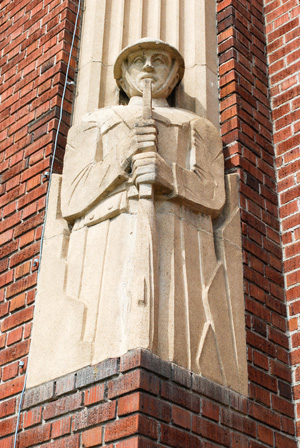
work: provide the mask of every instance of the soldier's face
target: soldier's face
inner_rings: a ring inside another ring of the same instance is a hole
[[[148,50],[142,50],[132,53],[128,58],[127,65],[124,69],[124,74],[123,78],[124,84],[124,89],[129,97],[136,96],[141,96],[143,91],[143,80],[146,78],[151,79],[152,83],[152,93],[153,97],[166,97],[165,92],[168,86],[168,81],[170,81],[170,76],[172,69],[172,60],[169,54],[161,51],[159,52],[150,49]]]

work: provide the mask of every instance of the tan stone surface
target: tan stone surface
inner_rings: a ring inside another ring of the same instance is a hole
[[[227,183],[227,199],[225,205],[224,165],[221,139],[217,130],[209,121],[185,110],[169,107],[166,98],[180,77],[181,58],[177,51],[166,44],[142,40],[119,59],[115,68],[116,79],[131,99],[128,106],[118,106],[96,110],[85,115],[69,132],[63,175],[60,201],[58,182],[52,186],[39,285],[38,310],[34,323],[33,350],[30,356],[29,386],[111,357],[120,356],[130,349],[141,347],[150,349],[162,358],[176,363],[246,394],[246,367],[240,228],[235,177],[229,177]],[[49,346],[48,361],[52,366],[40,375],[38,352]],[[55,334],[55,349],[50,347],[51,334]],[[57,360],[56,353],[64,353],[66,360]],[[54,278],[59,279],[53,288],[50,280]],[[55,244],[51,260],[51,244]],[[48,321],[45,327],[43,322],[47,315]]]
[[[232,322],[234,343],[236,356],[236,361],[239,374],[239,390],[245,395],[247,395],[248,389],[247,363],[246,344],[245,321],[245,313],[243,295],[243,274],[242,253],[241,230],[238,189],[239,178],[237,174],[233,174],[225,176],[226,184],[226,192],[227,200],[221,216],[215,223],[215,240],[218,256],[222,261],[224,265],[226,273],[227,297]]]
[[[82,339],[81,333],[84,317],[84,304],[64,294],[64,284],[66,272],[66,259],[68,251],[69,230],[66,221],[62,218],[60,210],[60,198],[61,176],[54,174],[52,180],[41,263],[43,267],[40,272],[34,317],[34,321],[28,368],[27,388],[29,388],[73,371],[91,363],[91,345]]]
[[[175,46],[182,54],[186,62],[187,75],[178,93],[176,101],[177,107],[187,109],[207,118],[217,127],[219,126],[218,112],[219,108],[217,93],[218,89],[216,19],[216,7],[215,2],[208,0],[150,0],[142,2],[139,0],[102,0],[88,0],[85,4],[83,19],[82,36],[77,91],[73,121],[77,124],[86,112],[119,103],[118,94],[113,78],[113,67],[115,60],[121,49],[141,38],[149,36],[163,40]]]

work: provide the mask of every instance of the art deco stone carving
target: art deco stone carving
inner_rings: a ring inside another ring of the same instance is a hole
[[[57,185],[59,223],[63,229],[46,229],[46,247],[43,254],[37,309],[40,324],[47,314],[47,335],[35,320],[28,384],[33,385],[42,380],[36,378],[33,367],[35,363],[34,353],[55,328],[56,349],[64,353],[64,367],[52,368],[59,361],[52,359],[50,378],[108,358],[118,356],[135,347],[147,348],[160,356],[246,394],[247,384],[240,234],[235,177],[227,177],[227,201],[225,206],[224,166],[221,140],[217,130],[209,121],[185,110],[169,107],[167,99],[184,74],[184,60],[175,48],[159,40],[143,39],[121,51],[115,64],[114,73],[118,86],[129,96],[129,104],[100,109],[87,114],[69,132],[61,188]],[[61,268],[45,256],[56,240],[63,249],[59,254]],[[54,293],[49,290],[49,273],[45,272],[44,264],[53,275],[63,276]],[[49,317],[54,312],[49,303],[51,296],[63,315],[53,323]],[[48,303],[41,297],[48,294]],[[50,358],[55,356],[55,351],[51,350]]]
[[[79,122],[85,113],[108,106],[119,104],[115,95],[116,87],[113,75],[113,68],[116,57],[123,48],[145,36],[151,36],[156,39],[161,39],[176,47],[184,57],[185,63],[185,73],[183,81],[176,90],[176,106],[195,112],[199,116],[207,118],[217,127],[219,126],[218,70],[216,19],[216,2],[208,0],[89,0],[85,2],[80,47],[80,53],[73,118],[73,124]]]

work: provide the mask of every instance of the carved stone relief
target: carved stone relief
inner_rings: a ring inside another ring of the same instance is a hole
[[[115,62],[114,73],[117,84],[129,97],[129,105],[103,108],[87,113],[69,131],[62,180],[56,175],[52,188],[46,230],[29,367],[28,387],[111,357],[120,356],[130,349],[141,347],[149,349],[164,359],[171,361],[247,395],[247,378],[239,212],[236,176],[227,176],[225,187],[222,143],[218,131],[209,121],[189,111],[168,106],[167,99],[184,75],[184,60],[176,48],[161,41],[145,38],[123,49]],[[42,372],[39,366],[40,350],[47,352],[46,367],[44,358]]]
[[[185,78],[176,91],[176,106],[195,112],[201,117],[208,118],[217,128],[219,124],[218,75],[216,22],[216,2],[208,0],[86,0],[85,5],[77,87],[77,94],[73,122],[77,124],[85,113],[101,108],[119,104],[118,92],[113,77],[113,68],[116,57],[123,48],[144,37],[148,36],[168,42],[177,48],[185,59]]]

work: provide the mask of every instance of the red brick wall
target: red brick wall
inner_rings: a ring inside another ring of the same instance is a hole
[[[293,435],[293,414],[288,334],[286,316],[287,316],[282,265],[282,254],[273,139],[273,130],[268,88],[268,70],[266,54],[265,22],[263,0],[220,0],[217,4],[218,12],[221,130],[225,147],[226,166],[229,171],[237,171],[240,175],[240,197],[244,259],[245,298],[249,372],[249,398],[262,410],[267,413],[279,413],[281,417],[280,429],[282,434],[286,433]],[[275,446],[289,446],[275,442]]]
[[[300,300],[300,196],[300,18],[300,8],[299,1],[295,0],[284,1],[280,0],[265,0],[265,5],[268,59],[269,65],[271,102],[278,183],[278,187],[280,206],[280,219],[282,235],[285,285],[288,304],[289,327],[291,334],[291,358],[294,369],[293,375],[295,387],[294,392],[297,405],[297,418],[300,420],[300,343],[299,332]],[[298,421],[298,436],[300,436],[300,421]]]
[[[167,363],[163,363],[148,354],[132,354],[73,374],[27,392],[21,419],[19,447],[39,446],[55,448],[104,445],[111,448],[153,448],[161,446],[214,448],[227,446],[255,448],[266,447],[295,448],[291,379],[282,258],[275,171],[271,111],[268,93],[268,80],[263,5],[263,0],[217,0],[220,72],[220,98],[221,124],[227,171],[237,171],[240,175],[240,194],[244,258],[246,322],[249,370],[249,400]],[[58,115],[78,0],[4,0],[1,5],[3,12],[0,33],[0,130],[0,202],[1,210],[0,235],[1,250],[0,273],[0,314],[1,322],[0,345],[0,446],[12,448],[17,406],[24,381],[24,369],[19,369],[19,360],[23,360],[26,366],[33,312],[37,270],[32,261],[38,256],[48,182],[41,175],[49,169],[58,120]],[[55,170],[60,172],[64,146],[72,107],[72,91],[68,90],[65,106]],[[75,49],[72,67],[76,64],[77,53]],[[71,70],[70,81],[75,76]]]
[[[35,290],[38,266],[32,261],[39,257],[40,241],[45,210],[45,198],[48,182],[43,175],[49,168],[51,161],[68,58],[78,4],[77,0],[2,0],[1,5],[0,42],[0,241],[1,248],[0,259],[0,315],[1,321],[0,344],[0,419],[15,413],[17,397],[23,386],[34,306]],[[72,92],[68,89],[64,106],[64,112],[54,169],[60,172],[62,165],[62,155],[72,107]],[[68,79],[73,80],[77,53],[75,48]],[[10,426],[9,420],[4,420],[0,430],[0,438]],[[19,360],[25,361],[24,369],[19,368]]]
[[[147,351],[136,350],[128,353],[119,359],[110,359],[92,367],[88,367],[69,375],[26,392],[24,402],[18,448],[25,448],[38,445],[47,448],[72,448],[102,446],[109,448],[157,448],[161,447],[196,448],[215,448],[219,447],[246,448],[260,448],[273,446],[280,448],[295,448],[295,443],[280,430],[281,418],[277,412],[269,413],[266,409],[227,389],[177,366],[161,360]],[[16,416],[5,421],[7,434],[14,428]],[[1,448],[11,448],[12,438],[9,434],[2,442]]]

